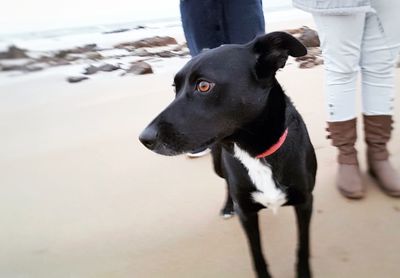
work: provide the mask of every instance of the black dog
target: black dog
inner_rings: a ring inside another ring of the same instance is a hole
[[[293,205],[296,213],[299,237],[297,256],[297,277],[311,277],[309,262],[309,230],[313,200],[312,191],[314,186],[317,164],[314,150],[303,120],[275,78],[276,71],[284,66],[289,55],[296,57],[305,55],[307,51],[303,45],[288,33],[275,32],[259,37],[246,45],[226,45],[205,52],[193,58],[175,75],[176,98],[160,115],[153,120],[140,136],[141,142],[152,151],[165,155],[178,155],[198,148],[213,146],[214,167],[218,175],[226,179],[228,186],[228,199],[225,209],[234,208],[239,217],[248,239],[253,259],[254,267],[258,277],[271,277],[261,250],[258,220],[258,210],[269,207],[274,210],[283,205]]]

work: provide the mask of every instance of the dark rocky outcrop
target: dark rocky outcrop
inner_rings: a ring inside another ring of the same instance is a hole
[[[318,34],[316,31],[306,26],[302,26],[304,27],[293,29],[285,30],[285,32],[289,33],[295,37],[305,45],[303,46],[310,47],[318,47],[320,46],[320,42]]]
[[[123,28],[119,29],[108,31],[103,32],[103,34],[109,34],[120,33],[129,31],[131,29],[126,28]]]
[[[285,32],[289,33],[295,37],[305,45],[307,49],[307,55],[300,57],[296,57],[295,61],[299,62],[299,68],[311,68],[320,65],[324,63],[321,51],[319,47],[320,46],[320,42],[318,34],[316,31],[306,26],[302,26],[304,27],[293,29],[285,30]]]
[[[157,47],[170,45],[177,44],[177,42],[174,38],[167,36],[162,37],[158,36],[153,37],[147,38],[132,42],[121,43],[114,46],[116,48],[125,49],[131,51],[138,48],[148,47],[152,48],[153,47]]]
[[[0,52],[0,59],[19,59],[28,58],[30,57],[26,54],[26,50],[19,48],[16,46],[13,45],[9,47],[8,50],[4,52]]]
[[[83,54],[89,52],[93,52],[97,50],[98,50],[97,45],[95,44],[88,44],[81,47],[77,47],[75,48],[62,50],[57,52],[54,56],[54,57],[63,59],[67,58],[69,54]]]
[[[106,63],[98,67],[99,71],[108,72],[114,71],[120,69],[120,66],[116,65],[113,65],[111,64]]]
[[[0,67],[0,71],[5,71],[3,72],[10,71],[14,71],[31,72],[40,71],[44,69],[44,68],[40,66],[36,66],[32,64],[25,64],[23,65],[1,65]]]
[[[299,67],[302,68],[310,68],[323,64],[324,62],[321,56],[322,55],[321,52],[320,48],[316,47],[311,47],[307,48],[308,52],[305,56],[299,57],[296,58],[295,61],[299,62]]]
[[[96,67],[92,65],[88,66],[90,67],[85,68],[85,72],[83,74],[87,75],[91,75],[97,73],[98,71],[98,67]]]
[[[151,65],[143,61],[135,61],[137,62],[132,62],[130,68],[122,75],[125,75],[129,73],[132,73],[138,75],[150,74],[154,72],[153,71]]]
[[[299,41],[303,43],[306,47],[318,47],[320,46],[320,42],[318,34],[316,31],[307,27],[303,27],[302,29],[303,29],[300,36],[298,37]]]
[[[84,76],[75,76],[71,77],[68,77],[67,80],[69,83],[77,83],[82,81],[85,80],[89,79],[88,77]]]
[[[87,59],[92,60],[100,60],[105,58],[98,52],[94,51],[95,52],[89,52],[85,54]]]
[[[107,72],[115,71],[116,70],[120,69],[120,66],[116,65],[114,65],[106,63],[99,66],[95,66],[91,65],[89,67],[85,68],[85,72],[83,74],[87,75],[91,75],[96,73],[100,71]]]

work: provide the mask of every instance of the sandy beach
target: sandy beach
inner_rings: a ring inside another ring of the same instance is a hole
[[[95,78],[71,85],[64,80],[67,75],[81,70],[82,66],[63,66],[48,70],[18,76],[0,75],[0,247],[0,277],[9,278],[42,277],[144,278],[189,277],[253,277],[247,243],[237,218],[222,220],[219,215],[225,192],[225,182],[213,173],[210,156],[195,159],[159,156],[145,149],[137,139],[140,132],[173,98],[172,79],[176,71],[187,61],[187,56],[152,61],[154,74],[121,77],[119,72],[97,74]],[[367,174],[362,136],[358,140],[359,154],[364,180],[368,187],[367,197],[360,201],[350,201],[340,196],[334,185],[336,151],[325,137],[325,113],[323,103],[323,68],[300,69],[293,61],[278,74],[278,78],[304,118],[317,154],[319,167],[315,192],[315,207],[312,225],[312,265],[315,277],[332,278],[350,277],[355,278],[400,277],[400,200],[388,197],[379,190]],[[293,208],[280,208],[276,216],[265,209],[260,216],[264,250],[274,277],[294,277],[294,266],[296,235]],[[396,112],[393,138],[390,145],[393,165],[400,171],[400,114]],[[300,27],[298,20],[269,26],[272,30]],[[400,91],[400,69],[397,69],[397,87]],[[396,107],[400,107],[400,98],[396,99]]]

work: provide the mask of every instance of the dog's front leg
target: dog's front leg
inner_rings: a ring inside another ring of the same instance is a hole
[[[222,215],[225,220],[234,216],[234,206],[232,198],[230,192],[229,184],[227,184],[226,187],[226,199],[224,203],[223,207],[221,210],[221,215]]]
[[[239,213],[240,221],[246,233],[252,256],[254,268],[256,272],[258,278],[270,278],[271,276],[268,271],[268,267],[263,255],[262,250],[259,230],[258,215],[257,211],[250,213]]]
[[[309,263],[310,251],[309,243],[310,233],[309,231],[312,212],[313,202],[313,198],[311,194],[308,200],[305,204],[295,206],[296,217],[297,221],[298,231],[298,239],[297,262],[297,278],[308,278],[312,277]]]

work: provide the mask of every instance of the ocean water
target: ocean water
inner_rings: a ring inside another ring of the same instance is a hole
[[[124,41],[142,38],[148,36],[157,35],[178,34],[178,38],[183,36],[179,14],[178,6],[172,6],[175,8],[161,16],[154,17],[152,13],[140,20],[122,21],[121,17],[115,23],[99,24],[83,24],[79,26],[61,28],[34,30],[30,30],[22,32],[8,33],[0,33],[0,51],[5,49],[10,45],[14,45],[34,51],[48,51],[67,48],[90,43],[100,43],[103,47],[107,47],[119,41]],[[264,0],[263,6],[267,27],[269,22],[278,22],[303,17],[304,13],[291,7],[291,0]],[[105,34],[103,33],[120,29],[132,29],[132,31],[114,34]],[[145,26],[147,29],[133,29],[138,26]]]

